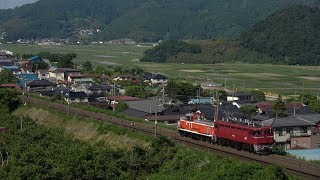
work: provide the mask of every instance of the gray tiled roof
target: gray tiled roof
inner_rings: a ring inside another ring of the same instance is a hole
[[[130,109],[126,109],[123,113],[127,115],[127,116],[139,118],[142,118],[150,114],[145,112],[144,112],[129,108]]]
[[[264,126],[281,127],[289,127],[306,126],[310,126],[314,125],[314,124],[303,119],[298,117],[278,117],[280,118],[275,118],[263,121],[262,122]]]
[[[155,113],[157,105],[157,104],[156,100],[138,100],[134,101],[125,101],[125,103],[127,103],[129,107],[129,108],[143,112],[151,113]],[[162,112],[165,109],[163,105],[160,105],[160,99],[158,102],[158,112]]]
[[[302,115],[297,115],[297,117],[298,117],[305,120],[306,121],[310,122],[315,124],[320,123],[320,114],[306,114]]]

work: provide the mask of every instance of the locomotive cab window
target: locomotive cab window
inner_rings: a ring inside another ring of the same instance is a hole
[[[262,135],[262,131],[252,131],[252,135],[255,136],[261,136]]]

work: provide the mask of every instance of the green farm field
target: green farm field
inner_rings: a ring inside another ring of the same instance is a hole
[[[178,79],[200,84],[210,81],[221,84],[227,83],[227,90],[260,89],[268,93],[292,94],[302,94],[308,92],[314,94],[320,93],[320,67],[316,66],[293,66],[279,65],[257,64],[215,64],[211,65],[205,64],[165,64],[143,63],[138,60],[146,49],[151,48],[146,46],[128,45],[72,45],[50,46],[26,45],[19,45],[12,44],[8,45],[0,45],[0,49],[9,50],[21,54],[30,54],[44,51],[64,53],[68,53],[73,52],[78,54],[76,61],[80,63],[89,60],[96,66],[120,65],[129,66],[135,65],[141,67],[146,71],[157,73],[161,73],[172,79]]]

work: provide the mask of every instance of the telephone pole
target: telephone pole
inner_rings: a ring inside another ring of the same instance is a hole
[[[155,137],[157,137],[157,120],[158,106],[158,97],[156,97],[156,107],[154,119],[155,127]]]

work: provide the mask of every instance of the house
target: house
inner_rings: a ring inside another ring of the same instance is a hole
[[[41,69],[37,71],[39,79],[49,79],[49,71],[46,69]]]
[[[34,92],[38,93],[41,96],[51,96],[49,97],[57,95],[59,96],[63,96],[69,92],[70,92],[70,89],[65,87],[54,87],[50,89],[45,89],[35,90]]]
[[[91,78],[82,78],[78,79],[74,79],[73,83],[74,81],[74,84],[81,84],[79,85],[83,84],[87,84],[91,85],[93,83],[93,79]]]
[[[88,97],[86,93],[84,92],[75,92],[71,91],[67,93],[66,93],[64,97],[65,97],[65,101],[74,103],[78,103],[82,102],[83,104],[83,102],[87,103],[88,101]]]
[[[144,119],[148,121],[153,121],[157,120],[155,121],[160,122],[166,124],[176,124],[177,122],[178,120],[179,122],[180,116],[181,115],[156,115],[158,116],[154,115],[147,115],[149,116],[145,116]]]
[[[20,68],[17,66],[3,66],[0,68],[0,72],[1,72],[3,68],[3,70],[8,70],[9,71],[13,74],[17,74],[21,72]]]
[[[54,80],[57,81],[67,81],[68,79],[68,75],[71,74],[77,74],[81,73],[81,71],[76,69],[66,68],[57,68],[53,69],[49,69],[49,78]]]
[[[28,60],[21,60],[15,63],[21,68],[19,69],[21,69],[25,72],[32,72],[33,66],[32,62]]]
[[[14,66],[15,64],[12,60],[8,59],[1,59],[0,57],[0,67],[7,66]]]
[[[13,53],[9,51],[1,50],[0,53],[0,60],[3,59],[12,59],[13,57]]]
[[[154,99],[152,99],[140,100],[142,99],[138,100],[124,101],[129,107],[126,111],[122,112],[125,114],[132,117],[141,117],[141,115],[143,115],[142,117],[147,116],[145,115],[155,114],[155,113],[159,114],[165,109],[163,105],[158,102]]]
[[[113,80],[114,81],[129,81],[136,80],[136,78],[130,75],[118,75],[114,77]]]
[[[192,99],[187,103],[189,104],[213,104],[216,100],[212,97],[199,97],[201,98]]]
[[[25,85],[29,82],[36,80],[39,80],[38,75],[34,73],[26,73],[22,74],[16,74],[16,76],[18,79],[18,85],[21,87]]]
[[[314,124],[314,125],[311,130],[312,131],[312,135],[320,135],[320,114],[313,114],[309,113],[311,114],[297,114],[296,116],[304,120]]]
[[[113,88],[113,86],[106,84],[94,84],[90,86],[87,89],[89,94],[98,94],[109,93]]]
[[[169,79],[165,76],[161,74],[156,74],[145,72],[142,76],[145,80],[150,82],[152,84],[166,84],[168,80]]]
[[[20,90],[20,87],[16,84],[0,84],[0,88],[4,88],[15,89]]]
[[[287,114],[290,116],[294,116],[298,114],[302,115],[311,114],[312,114],[312,111],[305,105],[301,103],[295,102],[289,102],[291,103],[286,103]],[[274,116],[273,109],[273,103],[271,102],[258,102],[260,103],[256,103],[257,110],[259,114],[259,117],[264,118],[271,118]]]
[[[303,148],[307,148],[310,147],[310,143],[308,143],[311,135],[311,130],[314,125],[314,124],[303,119],[298,117],[277,117],[279,118],[274,118],[267,120],[261,122],[265,126],[272,126],[274,133],[274,139],[278,146],[284,149],[291,149],[292,145],[292,143]]]
[[[139,98],[128,96],[111,96],[106,98],[110,101],[120,102],[123,101],[132,101],[141,100],[141,98]]]
[[[39,56],[34,56],[29,59],[32,63],[40,63],[42,60],[43,59]]]
[[[91,78],[93,77],[93,75],[85,74],[77,73],[75,74],[68,74],[67,80],[72,83],[76,82],[74,81],[77,80]],[[91,80],[93,81],[92,78]]]
[[[27,83],[27,86],[29,90],[36,89],[43,89],[48,87],[52,88],[56,86],[57,86],[57,84],[52,82],[48,80],[34,80],[32,81]]]
[[[253,101],[253,97],[252,93],[248,92],[244,92],[238,91],[240,92],[229,92],[227,95],[227,101]]]

